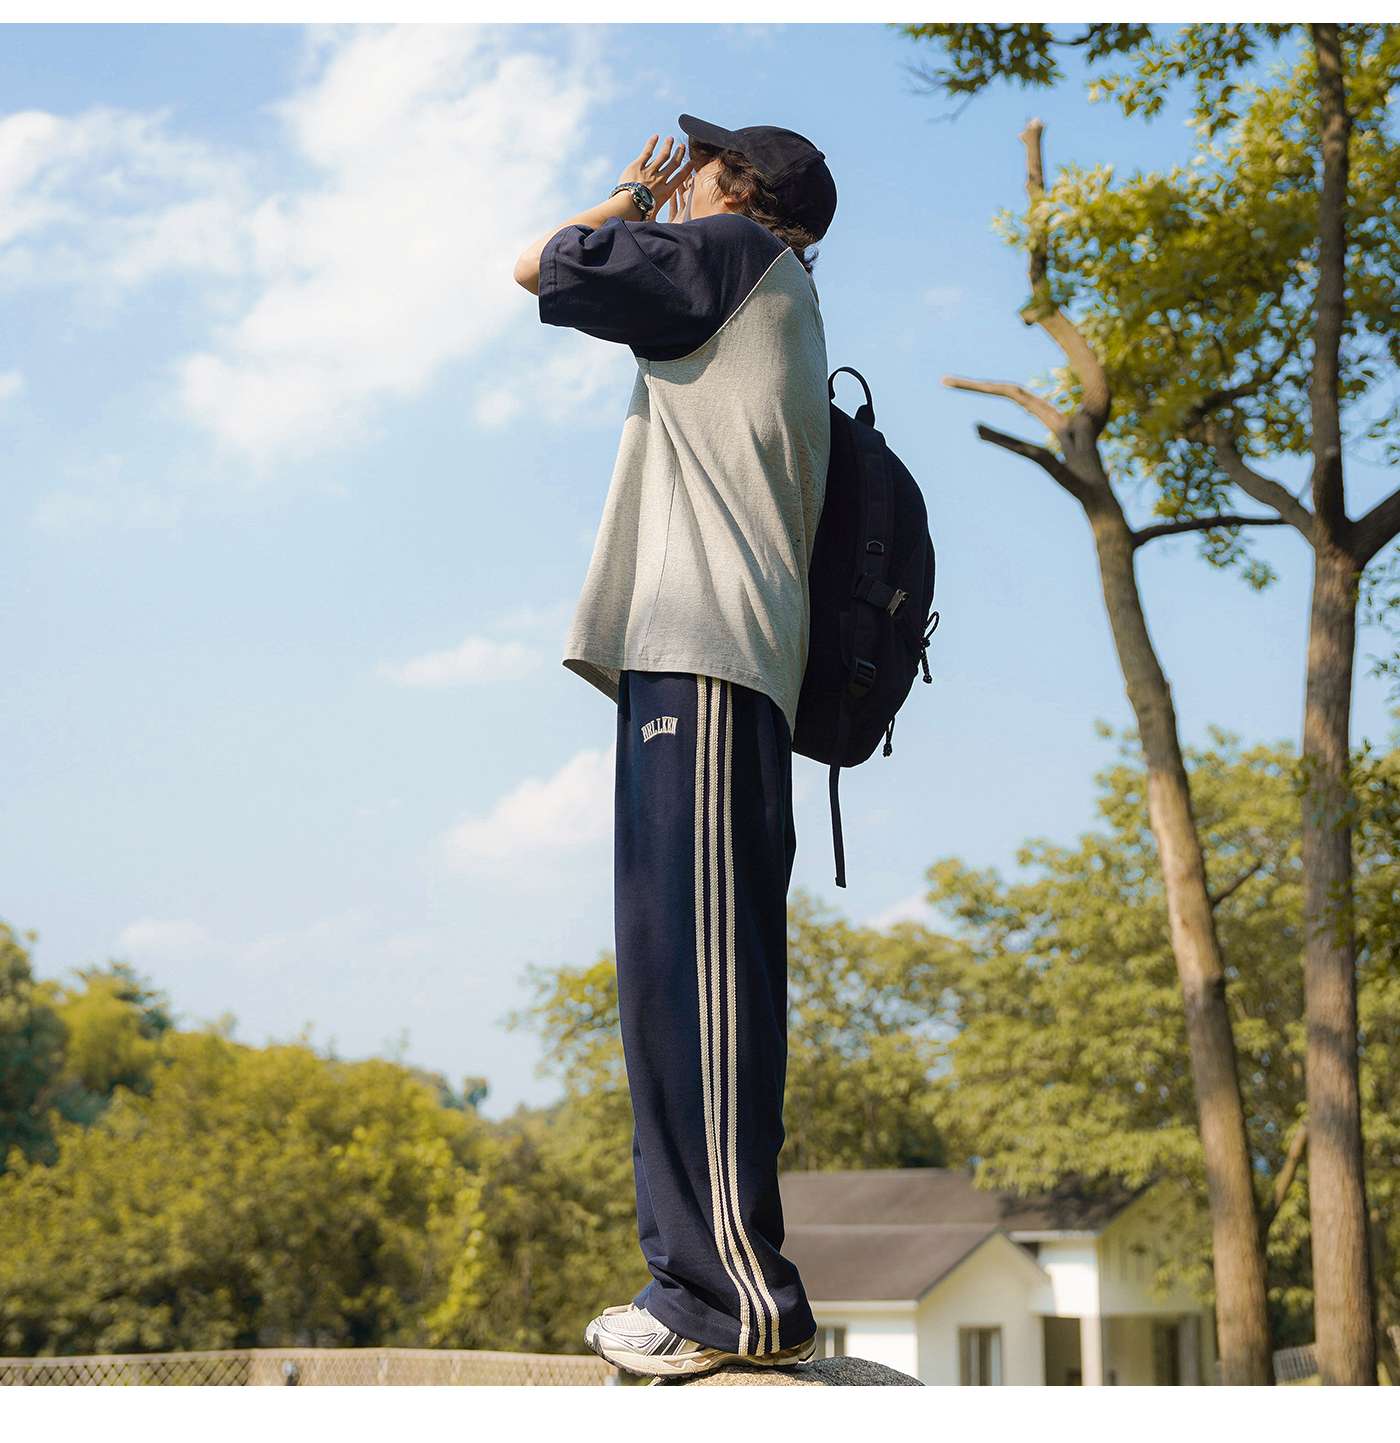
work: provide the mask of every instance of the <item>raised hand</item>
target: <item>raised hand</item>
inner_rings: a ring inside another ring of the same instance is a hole
[[[655,133],[650,138],[636,159],[626,165],[618,181],[639,181],[650,189],[656,200],[656,215],[676,193],[679,188],[693,173],[693,167],[686,157],[684,144],[676,145],[673,137],[668,136],[659,153],[655,153],[660,133]]]

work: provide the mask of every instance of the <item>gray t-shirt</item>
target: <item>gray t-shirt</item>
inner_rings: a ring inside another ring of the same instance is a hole
[[[825,334],[815,285],[793,250],[760,223],[738,212],[681,222],[609,221],[601,227],[566,226],[547,241],[540,259],[539,319],[630,346],[639,366],[590,562],[565,643],[563,663],[616,701],[620,669],[697,672],[730,680],[772,696],[792,731],[807,657],[810,616],[808,569],[823,501],[830,445]]]

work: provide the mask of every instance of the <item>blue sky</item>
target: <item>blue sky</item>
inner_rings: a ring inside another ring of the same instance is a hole
[[[850,887],[833,886],[824,771],[797,757],[795,882],[858,922],[922,915],[923,869],[947,854],[1005,868],[1027,836],[1071,838],[1093,821],[1092,773],[1113,755],[1093,723],[1129,724],[1081,514],[1031,465],[975,441],[977,419],[1034,435],[1006,403],[941,389],[946,372],[1027,380],[1055,364],[1047,343],[1016,320],[1025,270],[989,230],[995,209],[1022,201],[1020,128],[1032,113],[1047,120],[1047,161],[1160,166],[1187,154],[1180,110],[1148,126],[1086,102],[1077,84],[1048,95],[998,89],[962,111],[918,91],[906,68],[928,54],[879,25],[426,28],[12,27],[0,52],[0,476],[0,634],[5,652],[0,918],[37,931],[40,974],[123,957],[164,987],[188,1021],[233,1013],[245,1041],[310,1034],[348,1057],[391,1051],[449,1074],[488,1076],[491,1114],[554,1095],[531,1038],[502,1029],[527,964],[586,963],[611,946],[611,708],[559,660],[611,470],[633,365],[626,350],[543,326],[510,270],[522,245],[605,195],[625,163],[683,110],[735,126],[770,120],[809,135],[828,154],[840,206],[816,268],[832,365],[853,364],[872,381],[882,428],[925,489],[940,560],[934,687],[915,682],[893,749],[842,779]],[[1295,739],[1300,724],[1308,565],[1300,540],[1264,531],[1258,545],[1283,576],[1264,596],[1205,567],[1185,540],[1143,554],[1143,588],[1188,741],[1220,723],[1252,739]],[[1381,685],[1358,681],[1355,735],[1384,741],[1392,729]],[[1380,473],[1355,469],[1355,509],[1379,494]]]

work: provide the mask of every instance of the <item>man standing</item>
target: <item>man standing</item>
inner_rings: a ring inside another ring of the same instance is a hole
[[[837,193],[822,153],[800,134],[772,125],[730,130],[681,114],[690,153],[653,135],[605,202],[567,221],[522,253],[514,278],[539,297],[539,319],[631,347],[639,367],[589,567],[562,661],[616,703],[615,898],[618,1005],[635,1125],[633,1147],[639,1237],[652,1279],[632,1301],[608,1309],[586,1328],[588,1345],[621,1368],[658,1377],[699,1373],[735,1361],[784,1367],[813,1357],[816,1328],[797,1269],[784,1256],[778,1173],[786,1063],[786,897],[796,845],[791,800],[791,744],[809,640],[808,568],[824,495],[830,445],[825,334],[807,251],[830,227]],[[672,222],[655,220],[669,201]]]

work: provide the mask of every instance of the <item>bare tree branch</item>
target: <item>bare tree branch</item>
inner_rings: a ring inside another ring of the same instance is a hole
[[[1060,348],[1079,381],[1083,396],[1080,410],[1092,424],[1092,433],[1096,438],[1108,421],[1111,399],[1106,373],[1096,354],[1075,325],[1061,311],[1049,305],[1044,294],[1048,268],[1047,248],[1043,236],[1033,244],[1029,261],[1029,275],[1032,291],[1032,302],[1021,314],[1026,325],[1038,324]],[[1025,147],[1027,173],[1026,188],[1032,207],[1044,197],[1044,172],[1042,146],[1044,123],[1034,118],[1020,136]]]
[[[1219,892],[1211,896],[1210,903],[1212,909],[1218,908],[1225,900],[1236,892],[1248,881],[1262,870],[1265,864],[1260,859],[1231,883]]]
[[[1090,502],[1091,488],[1048,448],[1006,434],[980,423],[976,429],[979,438],[1037,463],[1061,486],[1085,506]]]
[[[1213,423],[1206,426],[1206,438],[1213,448],[1219,462],[1233,483],[1255,500],[1274,509],[1282,519],[1296,528],[1311,542],[1313,533],[1312,513],[1282,484],[1254,471],[1241,457],[1233,436],[1222,426]]]
[[[1232,526],[1268,526],[1289,524],[1282,516],[1255,517],[1225,514],[1190,518],[1183,520],[1153,525],[1132,533],[1132,545],[1136,548],[1161,537],[1210,530]]]
[[[1270,1201],[1261,1211],[1261,1230],[1266,1235],[1281,1208],[1294,1181],[1308,1143],[1308,1129],[1306,1121],[1301,1121],[1293,1132],[1284,1160],[1274,1180]]]
[[[943,385],[953,389],[999,396],[1012,400],[1058,435],[1062,433],[1069,419],[1048,401],[1020,384],[1008,382],[982,381],[969,378],[943,377]]]
[[[1391,540],[1400,532],[1400,488],[1377,504],[1354,524],[1352,531],[1354,555],[1363,567]]]

